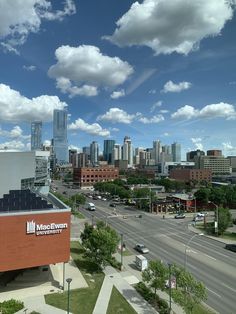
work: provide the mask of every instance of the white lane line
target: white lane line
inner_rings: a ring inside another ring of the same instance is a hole
[[[211,259],[215,260],[217,259],[209,255],[204,253],[204,255]]]
[[[231,287],[223,283],[222,284],[223,286],[231,290],[236,293],[236,289],[231,288]]]
[[[223,298],[221,296],[212,290],[207,287],[206,286],[207,290],[208,290],[212,293],[219,297],[219,298]]]

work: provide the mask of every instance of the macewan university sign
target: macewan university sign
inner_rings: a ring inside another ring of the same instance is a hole
[[[61,233],[63,229],[67,229],[68,227],[67,223],[53,223],[55,222],[48,224],[38,224],[33,220],[31,221],[27,221],[26,224],[26,233],[29,234],[34,234],[37,236],[48,235],[59,234]]]

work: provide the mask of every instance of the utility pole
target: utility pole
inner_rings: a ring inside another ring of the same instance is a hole
[[[122,272],[123,268],[123,233],[119,234],[121,235],[121,269],[120,269]]]

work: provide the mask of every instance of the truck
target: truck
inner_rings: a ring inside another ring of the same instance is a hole
[[[142,255],[136,255],[135,264],[137,268],[141,271],[145,270],[148,266],[148,262],[146,258]]]
[[[91,211],[95,211],[96,209],[95,205],[93,205],[95,204],[90,202],[86,204],[86,209]]]

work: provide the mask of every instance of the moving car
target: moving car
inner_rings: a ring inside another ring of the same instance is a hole
[[[95,203],[90,203],[90,202],[86,204],[86,209],[91,211],[95,211],[96,209],[95,205],[93,204]]]
[[[185,218],[185,214],[183,213],[180,213],[176,214],[174,218],[177,219],[184,219]]]
[[[236,252],[236,244],[226,244],[225,247],[225,249],[227,249],[233,252]]]
[[[149,253],[149,249],[144,246],[146,245],[142,244],[136,244],[135,246],[135,250],[136,250],[141,253],[144,254]]]

